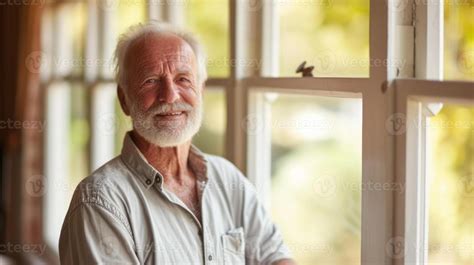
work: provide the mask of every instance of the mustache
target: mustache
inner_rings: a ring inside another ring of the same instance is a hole
[[[170,112],[174,112],[191,111],[194,109],[190,104],[183,102],[177,102],[175,103],[168,103],[160,104],[151,108],[147,112],[154,115],[166,113]]]

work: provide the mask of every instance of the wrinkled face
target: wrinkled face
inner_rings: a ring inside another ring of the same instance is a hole
[[[149,34],[135,41],[129,48],[125,61],[127,66],[126,75],[125,101],[133,122],[134,130],[150,143],[163,147],[179,145],[191,139],[194,134],[199,130],[202,118],[202,87],[198,82],[196,58],[192,49],[186,42],[177,36],[171,34],[166,35]]]

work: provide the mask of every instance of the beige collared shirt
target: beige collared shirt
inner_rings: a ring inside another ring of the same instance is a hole
[[[289,253],[276,226],[272,223],[267,212],[257,198],[254,187],[233,164],[223,158],[202,153],[193,145],[190,150],[189,164],[197,176],[201,189],[202,224],[179,198],[163,186],[163,176],[148,163],[127,133],[121,155],[113,159],[97,170],[79,184],[75,191],[61,231],[59,246],[61,264],[220,264],[268,264],[284,258],[290,258]]]

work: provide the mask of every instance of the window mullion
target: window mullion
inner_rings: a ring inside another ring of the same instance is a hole
[[[153,20],[162,21],[164,17],[164,15],[163,5],[162,1],[154,0],[147,0],[147,19],[149,20]]]
[[[165,8],[163,10],[163,16],[165,20],[169,23],[180,27],[184,25],[185,23],[184,10],[186,2],[186,1],[180,2],[182,1],[166,1],[162,4]]]
[[[280,42],[279,38],[280,34],[279,23],[279,12],[278,14],[279,5],[273,1],[263,1],[262,6],[263,10],[262,17],[263,28],[266,30],[262,30],[262,63],[261,76],[278,76],[279,70],[279,65],[280,61],[279,58]]]
[[[444,26],[443,23],[444,6],[443,1],[416,1],[415,26],[416,45],[415,50],[416,57],[415,72],[417,78],[426,79],[439,80],[443,78],[443,55],[444,51],[443,44],[443,30]]]
[[[89,165],[91,171],[97,169],[101,163],[105,162],[113,157],[114,147],[114,137],[110,136],[112,128],[104,129],[104,126],[114,125],[114,121],[115,117],[113,116],[115,93],[115,86],[105,85],[99,84],[90,86],[88,92],[88,98],[87,102],[89,112],[88,119],[90,126],[91,135],[89,145],[90,158]],[[98,8],[99,19],[98,22],[99,33],[97,46],[100,62],[98,67],[99,73],[98,79],[113,79],[112,59],[114,50],[114,36],[116,36],[113,25],[113,21],[117,16],[118,6],[112,6],[108,8]],[[96,32],[88,32],[88,34],[93,34]]]
[[[394,136],[386,128],[386,120],[393,113],[394,105],[394,91],[387,85],[387,80],[392,80],[396,75],[396,68],[394,63],[395,41],[395,22],[394,1],[370,1],[370,85],[366,87],[367,91],[363,94],[362,159],[362,185],[367,186],[373,183],[380,185],[393,183],[394,166],[393,162],[394,154]],[[393,240],[393,190],[362,189],[361,256],[361,264],[392,264],[393,258],[388,251]]]
[[[260,72],[260,64],[251,62],[260,62],[261,58],[261,37],[262,29],[261,25],[262,15],[262,7],[263,0],[251,1],[247,1],[229,0],[230,8],[231,58],[231,84],[226,89],[227,108],[226,149],[226,156],[233,162],[244,172],[246,168],[246,157],[247,151],[246,140],[247,136],[242,124],[247,114],[248,98],[245,85],[243,79],[250,76],[259,76]]]

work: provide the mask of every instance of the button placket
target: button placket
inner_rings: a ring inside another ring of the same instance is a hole
[[[210,239],[210,237],[207,233],[207,229],[209,228],[205,227],[207,228],[203,230],[204,232],[203,236],[204,252],[207,257],[207,261],[212,262],[215,260],[214,251],[214,247],[213,243]]]

